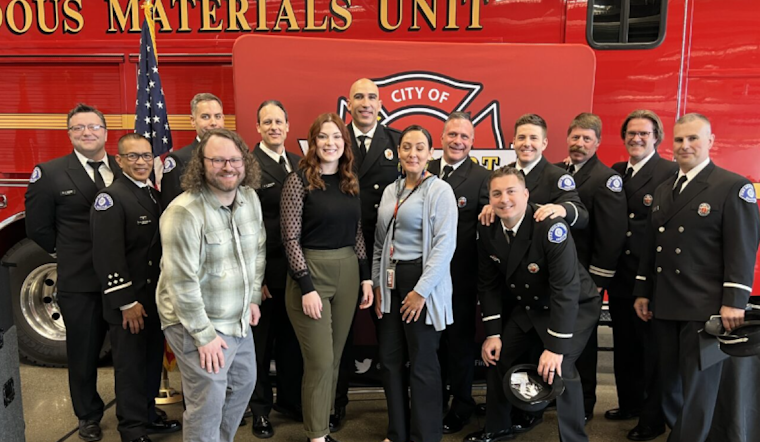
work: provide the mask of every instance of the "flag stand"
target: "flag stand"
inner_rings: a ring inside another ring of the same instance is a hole
[[[177,392],[175,389],[170,386],[167,369],[164,367],[162,370],[162,374],[161,387],[159,391],[158,395],[155,399],[155,403],[158,405],[165,405],[172,404],[183,401],[183,396],[181,392]]]

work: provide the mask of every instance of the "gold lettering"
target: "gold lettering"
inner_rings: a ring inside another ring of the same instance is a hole
[[[424,0],[413,0],[412,25],[409,29],[412,30],[419,30],[420,28],[417,21],[419,12],[422,12],[423,18],[433,31],[436,29],[436,1],[432,0],[432,7]]]
[[[397,29],[401,24],[403,17],[402,0],[397,0],[397,11],[398,19],[395,25],[391,25],[389,21],[389,13],[388,2],[391,0],[380,0],[380,23],[381,29],[387,32],[393,31]]]
[[[267,26],[266,17],[266,0],[257,0],[257,26],[255,30],[258,32],[268,32],[269,30]]]
[[[458,30],[460,26],[457,26],[457,0],[448,0],[448,4],[447,8],[448,18],[446,26],[442,29],[447,30]]]
[[[232,0],[228,0],[228,12],[229,22],[227,30],[230,31],[238,31],[242,29],[244,31],[251,31],[251,29],[244,14],[248,11],[249,7],[248,1]],[[238,11],[238,5],[242,8]]]
[[[327,29],[326,17],[323,17],[320,25],[318,26],[315,25],[315,0],[306,0],[305,8],[306,18],[306,26],[303,31],[323,31]]]
[[[482,159],[482,164],[486,169],[490,170],[494,170],[499,166],[500,162],[500,158],[497,156],[483,156]]]
[[[63,13],[64,17],[73,21],[76,22],[77,27],[71,27],[67,21],[63,22],[64,33],[70,33],[74,34],[78,33],[83,29],[84,23],[84,18],[81,13],[82,7],[81,0],[66,0],[63,6]],[[74,10],[71,5],[71,3],[75,3],[78,9],[79,10]]]
[[[46,10],[45,6],[46,0],[35,0],[37,5],[37,22],[38,28],[42,34],[51,34],[55,32],[59,26],[59,10],[58,6],[59,0],[50,0],[53,4],[53,13],[55,22],[55,26],[51,28],[47,26],[46,19]]]
[[[16,34],[24,34],[32,26],[32,10],[30,5],[25,0],[11,0],[8,4],[6,11],[6,19],[9,30]],[[22,28],[17,27],[15,12],[15,6],[21,4],[23,15],[23,20],[24,24]]]
[[[179,12],[180,26],[177,30],[177,32],[191,32],[188,21],[188,0],[175,0],[171,0],[171,6],[174,7],[179,2]],[[196,0],[189,0],[192,4],[191,7],[195,8],[196,4]]]
[[[280,24],[283,20],[287,20],[288,24],[288,28],[287,31],[297,31],[300,29],[296,19],[292,5],[290,0],[282,0],[281,6],[273,29],[278,31],[282,30]]]
[[[471,17],[469,26],[466,28],[469,30],[475,30],[482,29],[482,25],[480,23],[480,0],[471,0]]]
[[[172,32],[171,24],[166,14],[166,12],[161,0],[156,0],[154,7],[153,13],[154,21],[160,24],[159,32]]]
[[[119,0],[109,0],[109,20],[110,26],[107,32],[111,33],[124,32],[127,27],[127,22],[128,20],[132,23],[128,32],[140,32],[138,12],[138,6],[139,0],[129,0],[124,11],[120,10]],[[114,19],[115,17],[119,27],[118,30],[114,25]]]
[[[222,31],[223,21],[222,19],[217,26],[212,26],[212,24],[216,22],[216,8],[221,6],[221,0],[202,0],[201,7],[201,11],[202,23],[200,31],[204,32],[213,31]]]
[[[351,0],[341,0],[344,6],[337,5],[339,0],[331,0],[330,6],[330,10],[333,15],[330,21],[330,30],[341,32],[347,30],[351,26],[352,20],[352,15],[349,9],[351,5]],[[344,24],[341,26],[336,23],[336,18],[343,20]]]

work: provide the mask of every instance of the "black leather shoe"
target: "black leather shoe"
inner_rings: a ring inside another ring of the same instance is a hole
[[[181,423],[177,420],[173,420],[163,419],[159,417],[156,421],[146,426],[146,433],[151,434],[164,434],[173,433],[181,431],[182,427]]]
[[[520,434],[525,433],[533,429],[544,421],[542,417],[537,417],[524,413],[520,413],[518,418],[513,417],[512,421],[512,425],[511,429],[513,434]]]
[[[252,430],[252,434],[258,438],[261,439],[271,438],[274,434],[274,430],[267,416],[255,416],[253,421]]]
[[[329,420],[329,428],[331,433],[337,432],[341,429],[344,419],[346,415],[346,407],[337,407],[334,414],[331,414]]]
[[[643,425],[639,424],[633,429],[628,433],[627,438],[633,441],[649,441],[654,439],[661,435],[665,432],[664,426],[656,430],[651,427],[647,425]]]
[[[605,418],[609,420],[626,420],[633,419],[639,417],[639,412],[627,410],[619,408],[615,408],[605,412]]]
[[[588,424],[588,422],[594,418],[593,412],[589,413],[586,413],[584,416],[584,424]]]
[[[515,436],[513,432],[509,430],[503,430],[498,432],[492,433],[486,433],[484,429],[467,435],[463,440],[463,442],[495,442],[511,440],[515,438]]]
[[[486,414],[486,403],[479,403],[481,404],[477,404],[475,408],[475,414],[478,416],[485,416]]]
[[[131,442],[152,442],[150,438],[147,436],[141,436],[140,438],[132,440]]]
[[[163,410],[157,407],[154,407],[154,411],[158,417],[160,417],[164,419],[166,419],[168,418],[167,413]]]
[[[99,422],[90,420],[80,420],[78,432],[79,438],[85,441],[92,442],[96,441],[100,441],[103,437],[101,428]]]
[[[303,416],[300,407],[295,407],[276,403],[272,406],[274,410],[288,418],[297,422],[303,422]]]
[[[455,413],[449,412],[443,420],[443,434],[452,434],[460,432],[464,427],[468,423],[469,419],[463,419]]]

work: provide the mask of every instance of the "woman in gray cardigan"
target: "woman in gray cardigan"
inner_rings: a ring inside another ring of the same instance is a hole
[[[375,290],[375,312],[377,316],[380,361],[389,417],[389,423],[386,442],[439,442],[442,438],[442,416],[441,377],[437,354],[441,333],[452,321],[452,285],[449,268],[455,250],[458,215],[454,193],[449,185],[426,171],[427,162],[432,158],[432,138],[425,128],[413,125],[403,131],[398,149],[399,161],[405,175],[385,189],[378,211],[372,273]],[[411,388],[411,410],[408,401],[405,367],[407,350],[411,366],[408,384]]]

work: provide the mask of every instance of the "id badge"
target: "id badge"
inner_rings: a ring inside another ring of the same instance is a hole
[[[386,284],[387,288],[391,289],[395,289],[396,275],[395,273],[396,269],[396,264],[395,262],[391,262],[386,270]]]

